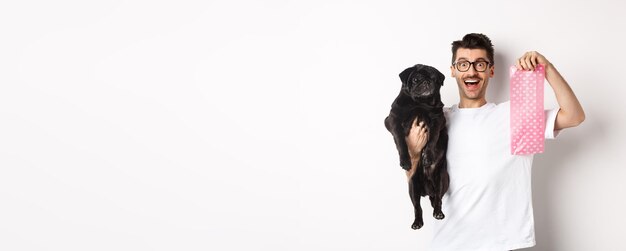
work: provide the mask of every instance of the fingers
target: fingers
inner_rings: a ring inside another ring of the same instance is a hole
[[[418,136],[418,141],[420,144],[421,145],[423,144],[427,141],[428,137],[427,128],[425,127],[421,127]]]
[[[532,52],[526,52],[523,56],[519,58],[516,64],[517,65],[519,70],[527,70],[531,71],[534,70],[536,63],[536,55]]]
[[[412,127],[420,127],[424,126],[424,121],[419,121],[421,122],[417,123],[418,118],[416,118],[413,120]]]
[[[414,123],[414,127],[410,130],[413,131],[409,134],[413,134],[410,137],[417,142],[418,146],[424,144],[422,143],[427,141],[428,133],[428,129],[424,122],[422,121],[418,124]]]
[[[516,61],[516,66],[518,70],[525,70],[534,71],[540,63],[545,65],[548,63],[546,58],[545,57],[536,51],[530,51],[528,52],[527,52],[521,57]]]
[[[530,54],[528,58],[531,68],[531,69],[533,72],[536,67],[537,63],[537,56],[536,52],[532,51],[534,52],[530,52]]]
[[[425,134],[427,132],[427,128],[422,120],[420,123],[414,126],[414,129],[416,126],[418,131],[417,131],[420,136],[423,134]]]
[[[424,122],[422,121],[421,120],[418,124],[416,119],[414,119],[411,128],[409,132],[409,136],[408,134],[406,138],[421,139],[427,136],[428,129]]]
[[[405,138],[407,145],[410,149],[409,154],[415,155],[420,153],[426,144],[428,140],[428,128],[424,122],[422,121],[418,123],[417,120],[414,120],[411,128],[408,135]]]
[[[414,119],[411,125],[411,130],[413,130],[415,128],[419,129],[423,127],[424,127],[424,123],[425,122],[421,121],[418,123],[417,124],[417,119],[418,118]]]

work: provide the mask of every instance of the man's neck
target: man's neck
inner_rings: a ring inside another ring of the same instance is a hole
[[[477,108],[481,107],[487,103],[488,102],[484,99],[480,99],[476,100],[461,100],[459,103],[458,107],[461,108]]]

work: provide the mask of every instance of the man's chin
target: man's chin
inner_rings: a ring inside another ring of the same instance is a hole
[[[471,100],[479,100],[483,98],[480,94],[481,93],[469,92],[470,93],[466,92],[465,92],[465,98]]]

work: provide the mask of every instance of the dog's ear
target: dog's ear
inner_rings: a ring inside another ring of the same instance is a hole
[[[415,66],[414,66],[406,69],[399,74],[399,76],[403,84],[408,82],[408,79]]]
[[[444,76],[441,72],[437,71],[437,74],[439,78],[439,80],[441,84],[442,87],[444,85],[445,75]]]

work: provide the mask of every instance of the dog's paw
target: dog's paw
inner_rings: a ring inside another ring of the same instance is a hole
[[[411,169],[411,162],[409,161],[402,161],[401,160],[400,165],[404,170],[408,170],[407,171]]]
[[[421,221],[417,219],[416,219],[412,225],[411,228],[414,230],[420,229],[424,224],[423,221]]]
[[[441,220],[445,218],[445,214],[444,216],[443,212],[439,211],[435,211],[434,213],[433,211],[433,217],[438,220]]]

